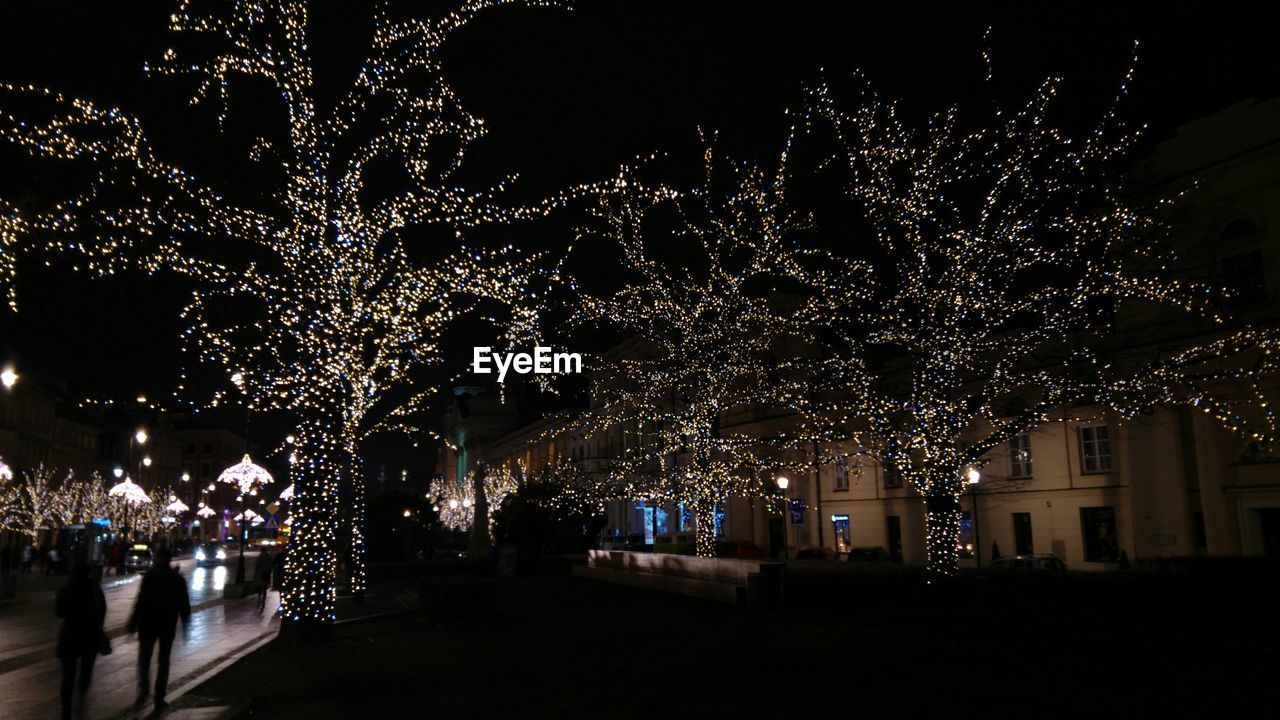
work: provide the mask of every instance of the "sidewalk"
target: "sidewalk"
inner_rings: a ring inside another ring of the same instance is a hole
[[[0,605],[0,718],[52,718],[59,713],[58,691],[61,669],[54,653],[59,622],[53,612],[56,589],[66,583],[66,577],[22,576],[19,596]],[[235,566],[196,568],[189,558],[176,563],[187,581],[193,614],[188,636],[174,641],[168,697],[171,702],[215,671],[273,637],[278,632],[278,620],[256,613],[256,598],[223,600],[222,591]],[[125,626],[142,578],[140,574],[104,577],[103,588],[108,608],[105,628],[113,643],[113,655],[97,658],[85,718],[123,718],[150,713],[149,704],[137,714],[132,707],[136,694],[136,641],[126,635]],[[267,607],[272,610],[278,603],[278,595],[270,593]]]
[[[168,699],[172,702],[216,670],[276,636],[280,624],[270,611],[279,603],[277,593],[270,593],[265,614],[257,613],[255,597],[221,602],[194,613],[186,635],[175,640],[172,652]],[[137,642],[132,636],[113,639],[113,654],[97,658],[84,718],[94,720],[143,717],[151,712],[150,703],[135,711]],[[51,652],[44,659],[0,675],[0,717],[14,719],[58,717],[59,709],[58,689],[61,675],[60,665]]]

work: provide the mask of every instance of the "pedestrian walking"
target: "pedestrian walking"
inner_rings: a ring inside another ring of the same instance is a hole
[[[21,553],[22,574],[27,574],[31,572],[35,557],[35,553],[33,548],[30,543],[24,543]]]
[[[60,554],[56,547],[50,547],[45,555],[44,564],[44,573],[46,577],[54,574],[58,574],[60,561],[61,561]]]
[[[135,605],[128,623],[129,633],[138,633],[138,707],[145,703],[151,688],[149,678],[151,656],[157,645],[159,649],[154,690],[155,709],[158,713],[167,705],[165,698],[168,679],[171,647],[176,633],[177,625],[180,618],[185,631],[189,623],[191,611],[185,579],[170,565],[171,555],[168,549],[162,547],[157,551],[153,566],[144,574]]]
[[[55,608],[56,616],[63,619],[56,646],[56,656],[61,660],[62,676],[60,693],[62,718],[68,719],[72,716],[73,694],[78,685],[80,699],[76,705],[83,709],[97,654],[110,654],[110,645],[104,631],[106,608],[105,598],[100,586],[92,578],[87,559],[78,554],[72,558],[68,582],[57,592]]]
[[[123,542],[117,541],[111,545],[110,563],[111,567],[115,568],[117,575],[123,575],[123,565],[124,559]]]
[[[260,613],[264,611],[266,598],[270,583],[273,565],[273,558],[269,547],[264,546],[257,558],[254,567],[254,579],[258,587],[258,609]]]

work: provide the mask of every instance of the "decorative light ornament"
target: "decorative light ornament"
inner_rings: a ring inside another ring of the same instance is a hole
[[[183,502],[179,499],[175,499],[165,507],[167,511],[176,515],[186,512],[190,509],[188,505]]]
[[[143,505],[151,503],[151,499],[146,492],[138,485],[134,483],[126,476],[121,482],[111,487],[108,491],[109,496],[122,499],[131,504],[136,505]]]
[[[249,454],[245,453],[241,462],[226,469],[219,474],[217,481],[236,486],[242,494],[249,493],[255,490],[259,486],[272,483],[273,479],[270,473],[264,468],[252,462]]]

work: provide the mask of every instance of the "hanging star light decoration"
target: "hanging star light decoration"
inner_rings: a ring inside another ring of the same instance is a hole
[[[1128,419],[1161,405],[1192,405],[1256,441],[1276,437],[1276,422],[1261,382],[1277,370],[1277,333],[1233,323],[1221,312],[1221,290],[1178,277],[1177,259],[1168,248],[1169,226],[1162,218],[1185,194],[1145,201],[1126,184],[1126,154],[1141,132],[1124,124],[1119,110],[1136,68],[1136,58],[1098,124],[1079,135],[1055,123],[1055,100],[1061,79],[1049,78],[1018,108],[994,107],[989,118],[972,119],[953,108],[929,118],[923,127],[913,126],[859,74],[853,77],[854,101],[847,105],[829,82],[808,90],[804,117],[814,134],[835,140],[828,167],[839,169],[844,193],[871,227],[869,240],[886,260],[872,264],[875,293],[859,309],[857,326],[844,331],[820,388],[840,390],[800,404],[808,416],[806,431],[816,440],[852,444],[904,479],[925,501],[928,574],[935,578],[956,572],[960,506],[969,470],[982,467],[992,450],[1045,423],[1091,417]]]
[[[260,487],[273,483],[273,477],[266,469],[252,462],[250,455],[246,453],[240,462],[223,470],[217,478],[217,482],[234,485],[242,495],[254,494]]]
[[[207,506],[205,506],[196,511],[196,515],[202,518],[208,518],[217,515],[217,512]]]
[[[23,208],[0,198],[0,281],[11,280],[20,253],[44,259],[70,255],[78,269],[103,276],[131,269],[175,272],[194,279],[197,287],[183,313],[186,356],[221,366],[252,410],[280,409],[297,414],[297,497],[284,605],[289,622],[326,624],[333,621],[337,526],[350,523],[352,587],[364,590],[364,489],[356,449],[374,431],[432,432],[419,421],[437,393],[414,385],[414,372],[440,363],[440,335],[459,316],[486,318],[494,305],[511,307],[506,337],[511,341],[533,335],[537,258],[512,248],[480,249],[463,246],[463,231],[481,224],[510,222],[544,215],[573,192],[520,208],[499,202],[514,176],[481,191],[461,188],[454,176],[486,130],[482,120],[468,112],[444,77],[440,52],[447,39],[485,10],[498,5],[560,5],[532,0],[468,0],[439,18],[398,17],[380,3],[375,11],[373,37],[349,87],[330,108],[317,105],[316,60],[308,39],[309,5],[295,0],[241,0],[218,4],[182,0],[168,22],[174,34],[194,38],[190,51],[176,46],[143,70],[152,77],[195,80],[192,104],[213,107],[219,128],[232,126],[231,89],[246,78],[276,89],[285,120],[278,132],[264,130],[244,155],[243,180],[223,189],[160,157],[136,114],[34,85],[0,83],[0,140],[39,158],[67,161],[90,170],[88,188],[47,207]],[[456,238],[437,263],[419,263],[404,236],[427,224],[452,228]],[[261,188],[262,203],[245,202],[247,187]],[[337,502],[342,484],[352,487],[352,503]]]
[[[108,491],[110,497],[121,499],[131,504],[140,505],[150,503],[151,499],[146,492],[138,485],[132,482],[130,478],[126,476],[122,481],[111,487]]]
[[[188,505],[179,499],[174,498],[172,502],[165,506],[166,511],[175,514],[180,514],[186,512],[190,509]]]

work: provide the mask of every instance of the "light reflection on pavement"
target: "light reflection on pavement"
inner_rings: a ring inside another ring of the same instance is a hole
[[[0,718],[44,718],[57,716],[60,669],[53,655],[59,622],[53,612],[54,594],[65,578],[33,578],[26,583],[21,603],[0,607]],[[235,576],[234,556],[227,565],[199,568],[190,558],[176,563],[187,582],[194,612],[185,634],[174,642],[170,690],[186,685],[226,655],[278,630],[278,621],[269,612],[279,603],[275,592],[269,595],[266,614],[256,612],[256,597],[222,600],[223,589]],[[98,657],[86,718],[116,718],[131,707],[135,696],[137,643],[131,637],[120,635],[113,638],[113,654]],[[104,577],[103,587],[108,606],[107,633],[121,633],[133,606],[141,575]]]

